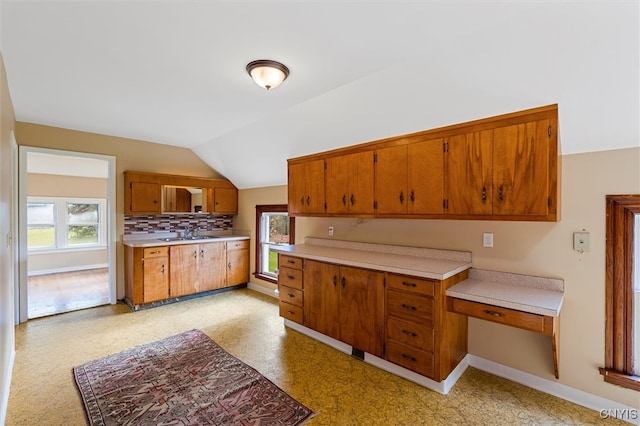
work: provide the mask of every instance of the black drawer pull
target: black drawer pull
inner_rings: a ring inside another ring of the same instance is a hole
[[[407,287],[411,287],[413,288],[417,287],[417,284],[413,283],[414,282],[409,282],[403,281],[402,284],[403,285]]]
[[[486,310],[482,311],[486,314],[497,317],[503,317],[504,315],[505,314],[495,311],[486,309]]]
[[[295,276],[290,274],[287,274],[287,278],[291,280],[295,279]]]
[[[409,305],[403,303],[401,306],[405,309],[413,311],[415,311],[418,309],[415,306]]]
[[[406,330],[403,329],[401,332],[406,335],[413,337],[417,337],[417,334],[413,332]]]
[[[289,310],[288,313],[292,315],[296,314],[295,313],[294,311]]]
[[[291,298],[294,298],[295,296],[295,294],[289,293],[288,292],[288,296]]]
[[[288,259],[290,260],[286,261],[290,264],[294,264],[296,263],[295,260]]]
[[[406,354],[402,354],[402,357],[407,360],[414,362],[417,362],[417,360],[416,358]]]

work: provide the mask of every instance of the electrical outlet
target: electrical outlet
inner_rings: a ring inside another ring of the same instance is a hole
[[[574,250],[581,253],[590,251],[590,236],[589,232],[582,231],[584,232],[574,232]]]
[[[329,236],[333,236],[334,234],[334,228],[333,226],[329,226],[328,230],[328,234]]]
[[[493,247],[493,233],[483,233],[483,247]]]

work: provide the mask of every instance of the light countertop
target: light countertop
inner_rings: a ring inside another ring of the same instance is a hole
[[[341,265],[372,269],[426,278],[442,280],[457,274],[471,267],[471,254],[467,252],[387,245],[379,244],[349,242],[345,241],[314,238],[306,238],[304,244],[275,246],[274,250],[283,253],[293,255],[307,259],[337,263]]]
[[[449,288],[446,292],[447,296],[536,314],[557,317],[562,306],[564,294],[564,281],[560,279],[539,277],[475,269],[471,268],[469,278]]]
[[[130,247],[151,247],[173,245],[177,245],[203,243],[210,243],[230,241],[247,240],[251,238],[246,235],[236,235],[231,233],[214,235],[203,235],[204,238],[194,239],[187,239],[166,241],[164,238],[175,238],[176,234],[170,233],[158,234],[131,236],[123,237],[123,244]]]

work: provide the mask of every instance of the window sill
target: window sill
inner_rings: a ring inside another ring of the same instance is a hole
[[[41,255],[61,253],[68,253],[90,251],[104,250],[109,247],[105,245],[88,245],[86,246],[70,247],[60,248],[56,248],[34,249],[28,250],[27,255]]]
[[[604,381],[608,383],[614,384],[619,386],[637,391],[640,391],[640,376],[627,375],[616,371],[604,368],[599,368],[600,374],[604,376]]]
[[[257,273],[252,274],[257,278],[274,284],[277,284],[277,279],[271,276],[263,274]]]

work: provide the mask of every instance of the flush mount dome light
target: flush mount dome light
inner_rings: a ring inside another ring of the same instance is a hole
[[[289,69],[284,65],[278,62],[271,60],[266,60],[256,60],[251,62],[246,66],[246,70],[257,84],[267,90],[278,87],[289,75]]]

